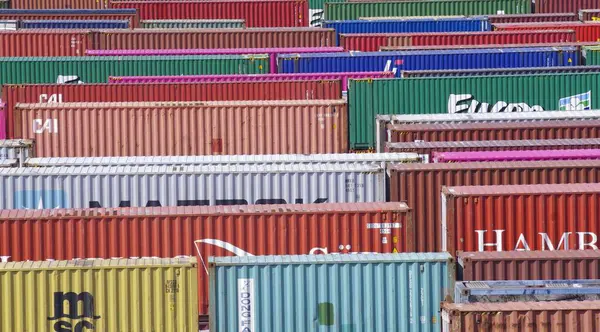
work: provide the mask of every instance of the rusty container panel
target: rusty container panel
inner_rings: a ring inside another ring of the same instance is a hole
[[[537,161],[525,162],[471,163],[425,164],[394,164],[389,167],[390,179],[390,193],[391,201],[404,201],[412,208],[415,239],[415,246],[419,252],[433,252],[442,251],[441,240],[441,194],[442,186],[454,186],[475,185],[479,186],[492,185],[543,184],[578,183],[593,183],[600,182],[600,161],[591,160],[587,161]],[[592,211],[596,210],[595,206]]]
[[[408,33],[375,33],[371,34],[361,33],[353,34],[340,34],[339,36],[340,46],[349,51],[379,51],[380,47],[387,46],[391,44],[395,46],[412,46],[412,36],[416,34]]]
[[[111,1],[111,7],[123,9],[128,8],[137,10],[142,20],[165,19],[244,19],[247,27],[300,27],[309,26],[308,0],[219,0],[191,1],[126,1]]]
[[[579,20],[579,16],[575,13],[538,13],[534,14],[524,14],[502,15],[503,14],[495,15],[488,15],[487,18],[491,24],[512,23],[544,22],[557,22],[566,21],[571,22]]]
[[[17,136],[30,137],[36,141],[35,150],[36,157],[136,156],[279,154],[348,153],[348,111],[346,101],[339,100],[281,101],[168,102],[142,103],[74,103],[52,104],[16,104],[15,109],[15,128]]]
[[[567,1],[559,0],[538,0],[535,4],[535,13],[573,13],[577,14],[579,10],[586,9],[596,9],[600,8],[600,0],[571,0]]]
[[[11,0],[10,4],[10,8],[15,9],[106,9],[110,7],[108,0]]]
[[[441,199],[442,251],[447,251],[454,255],[459,251],[493,251],[594,249],[598,249],[597,239],[600,232],[600,184],[581,184],[572,184],[500,185],[496,186],[449,186],[442,189]]]
[[[600,279],[600,250],[558,250],[556,251],[513,251],[457,252],[457,271],[459,280],[470,281],[497,280],[553,280],[576,279]]]
[[[561,30],[566,29],[575,31],[577,42],[584,42],[588,41],[593,42],[597,41],[600,34],[600,22],[543,22],[541,23],[531,23],[499,24],[494,24],[494,29],[502,31],[511,30]]]
[[[14,31],[4,30],[0,31],[0,56],[5,57],[58,56],[82,56],[86,55],[86,50],[93,49],[93,35],[91,31],[85,30],[57,30],[38,29],[34,30],[18,30]]]
[[[571,139],[600,138],[600,120],[566,120],[562,121],[528,122],[464,123],[441,123],[419,124],[388,124],[391,142],[405,142],[424,141],[428,142],[439,141],[473,141],[496,140],[521,140],[544,139]]]
[[[414,251],[409,240],[411,217],[410,210],[405,203],[339,203],[327,204],[252,205],[248,206],[135,208],[105,209],[21,210],[1,210],[0,215],[0,257],[2,261],[53,260],[84,258],[197,256],[199,265],[199,300],[201,313],[208,313],[208,291],[207,260],[208,256],[260,255],[341,254],[365,252],[378,253],[407,252]]]
[[[584,21],[600,21],[600,9],[586,9],[584,10],[580,10],[579,13],[579,20]]]
[[[7,133],[10,137],[14,137],[14,106],[18,103],[57,103],[82,102],[165,101],[204,101],[253,100],[340,99],[342,94],[342,81],[332,79],[315,79],[300,81],[285,81],[227,82],[173,83],[100,84],[41,84],[7,85],[3,90],[2,100],[6,103],[7,125]]]
[[[594,332],[600,330],[600,301],[557,301],[555,302],[522,302],[488,303],[458,304],[444,302],[441,306],[442,332],[510,332],[533,331],[558,332]]]
[[[128,30],[107,30],[98,32],[95,37],[95,49],[111,50],[126,49],[203,49],[242,48],[276,48],[299,47],[329,47],[336,46],[336,37],[334,29],[303,28],[250,28],[248,29],[150,29]]]
[[[125,20],[129,21],[131,29],[139,27],[139,16],[135,9],[103,9],[99,10],[79,9],[0,9],[0,20]]]

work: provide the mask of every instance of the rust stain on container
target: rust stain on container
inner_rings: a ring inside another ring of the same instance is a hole
[[[93,48],[93,37],[92,32],[85,30],[51,30],[40,29],[38,30],[32,30],[0,31],[0,56],[5,57],[24,57],[47,56],[84,56],[87,50]]]

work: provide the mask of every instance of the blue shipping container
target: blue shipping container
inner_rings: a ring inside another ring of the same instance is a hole
[[[21,20],[21,27],[27,29],[129,29],[129,21],[125,20]]]
[[[332,255],[209,257],[210,299],[210,332],[243,331],[245,326],[250,331],[273,332],[339,331],[368,332],[400,331],[405,332],[427,332],[440,330],[440,302],[451,298],[455,277],[454,261],[448,253],[420,253],[416,254],[368,254]]]
[[[600,300],[600,280],[591,280],[540,280],[526,281],[522,280],[510,281],[479,281],[457,282],[455,290],[455,303],[469,303],[484,302],[488,303],[503,302],[526,301],[553,301],[576,300]]]
[[[352,72],[377,71],[394,71],[397,77],[401,77],[401,71],[408,70],[478,69],[487,68],[551,67],[556,66],[573,66],[578,65],[578,50],[574,47],[538,47],[536,48],[508,48],[486,49],[418,51],[386,52],[354,52],[332,53],[290,54],[282,54],[278,56],[278,69],[280,73]]]

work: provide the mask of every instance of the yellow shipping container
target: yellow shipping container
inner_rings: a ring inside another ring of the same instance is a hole
[[[38,262],[18,262],[0,263],[0,332],[83,331],[153,332],[172,331],[181,332],[198,330],[197,265],[195,258],[174,258],[160,259],[147,259],[75,260],[70,261]]]

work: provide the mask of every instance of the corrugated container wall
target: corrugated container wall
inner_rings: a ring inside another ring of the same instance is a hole
[[[125,20],[129,21],[132,28],[135,28],[139,26],[139,16],[135,9],[103,9],[99,10],[77,9],[0,9],[0,19],[21,20]]]
[[[243,0],[239,1],[231,0],[207,0],[205,1],[169,1],[165,2],[151,1],[111,1],[111,8],[136,8],[142,20],[163,19],[244,19],[247,27],[303,27],[309,25],[308,0]]]
[[[579,19],[578,15],[573,13],[537,13],[533,14],[520,14],[508,15],[504,14],[496,15],[487,15],[488,20],[491,24],[510,23],[542,22],[550,22],[573,21],[578,21]]]
[[[535,9],[536,13],[563,13],[567,12],[576,14],[582,9],[600,9],[600,0],[571,0],[567,1],[555,0],[538,0],[535,4]]]
[[[517,161],[550,160],[573,160],[600,159],[600,149],[572,149],[570,150],[534,150],[512,151],[492,151],[470,152],[434,152],[432,158],[433,162],[445,163],[460,162],[472,162],[485,161],[489,162],[502,161]]]
[[[188,83],[146,83],[124,84],[34,84],[6,85],[2,92],[2,100],[6,101],[7,129],[8,137],[14,137],[14,106],[19,103],[45,103],[101,102],[144,101],[209,101],[258,100],[337,99],[341,98],[342,82],[338,80],[316,79],[305,81],[284,81],[228,82],[224,80],[220,82]]]
[[[582,49],[582,53],[585,54],[585,58],[587,66],[588,65],[600,65],[600,47],[591,46],[587,46]]]
[[[0,187],[3,191],[0,197],[0,209],[117,207],[216,205],[308,203],[339,202],[386,202],[386,171],[381,165],[337,165],[328,163],[305,165],[212,165],[177,167],[150,166],[146,167],[61,167],[0,169],[0,179],[5,185]]]
[[[245,28],[245,20],[241,19],[209,19],[205,20],[144,20],[140,22],[141,28],[164,29],[213,29],[236,28]]]
[[[441,218],[441,192],[442,186],[479,185],[549,184],[570,183],[595,183],[600,181],[600,161],[590,160],[586,161],[542,161],[520,162],[480,163],[420,164],[396,164],[389,167],[390,177],[390,201],[405,201],[413,210],[413,217],[415,228],[415,244],[417,251],[424,252],[441,251]]]
[[[237,330],[240,326],[263,332],[280,331],[301,332],[317,329],[350,330],[358,332],[403,331],[409,332],[439,330],[441,320],[440,313],[440,302],[450,295],[454,281],[454,263],[447,253],[431,254],[412,254],[281,256],[209,258],[210,292],[210,330],[216,332]],[[250,308],[241,305],[246,298],[251,302]]]
[[[546,280],[569,279],[600,279],[600,250],[558,250],[556,251],[524,251],[482,252],[459,252],[457,259],[457,280],[472,281],[495,280]]]
[[[93,48],[93,37],[92,32],[85,30],[73,30],[69,31],[59,30],[41,30],[32,30],[0,31],[0,56],[5,57],[21,57],[44,56],[84,56],[86,51]]]
[[[6,121],[7,114],[7,110],[6,103],[2,102],[0,98],[0,140],[3,140],[7,138],[7,119]]]
[[[0,331],[45,331],[74,330],[82,331],[87,329],[100,331],[117,330],[171,331],[176,332],[198,330],[197,300],[197,281],[198,268],[195,259],[148,259],[128,260],[124,259],[83,261],[27,262],[0,263],[0,295],[4,304],[15,303],[15,305],[3,306]],[[68,310],[64,303],[68,302]]]
[[[24,20],[20,22],[23,29],[129,29],[129,21],[125,20]]]
[[[96,210],[4,210],[0,215],[0,227],[2,238],[0,245],[0,256],[3,261],[50,260],[123,257],[162,257],[197,256],[199,264],[199,308],[201,314],[208,314],[208,280],[207,261],[210,256],[257,255],[335,254],[409,252],[413,249],[408,241],[411,221],[409,208],[403,203],[341,203],[337,204],[307,204],[204,207],[106,209]],[[85,246],[73,246],[65,244],[82,240],[86,242]]]
[[[185,102],[143,103],[73,103],[51,104],[16,104],[15,109],[15,136],[36,139],[35,152],[38,157],[134,156],[225,155],[254,154],[292,154],[343,153],[348,152],[347,130],[348,109],[345,100],[334,100]],[[204,128],[200,133],[196,128]]]
[[[99,0],[95,1],[85,0],[17,0],[11,0],[10,3],[11,4],[10,8],[15,9],[105,9],[110,8],[109,0]]]
[[[579,20],[584,21],[599,21],[600,19],[600,9],[587,9],[583,10],[579,10]]]
[[[497,303],[456,304],[443,302],[442,307],[442,332],[479,332],[483,331],[504,332],[518,332],[534,327],[541,327],[547,332],[570,332],[574,331],[587,332],[594,332],[600,330],[600,301],[559,301],[555,302],[519,302]]]
[[[18,161],[23,162],[27,159],[35,156],[33,150],[34,142],[29,140],[0,140],[0,160],[13,159],[20,160]]]
[[[600,33],[600,22],[544,22],[542,23],[529,23],[507,24],[495,24],[493,29],[502,30],[516,30],[520,31],[525,30],[548,30],[565,29],[574,30],[576,34],[578,42],[596,42]]]
[[[429,71],[404,71],[400,74],[402,78],[415,78],[457,76],[477,76],[506,75],[532,75],[539,74],[586,73],[596,73],[600,72],[600,66],[590,66],[552,67],[515,68],[492,69],[458,70],[445,70],[437,71],[433,70]]]

